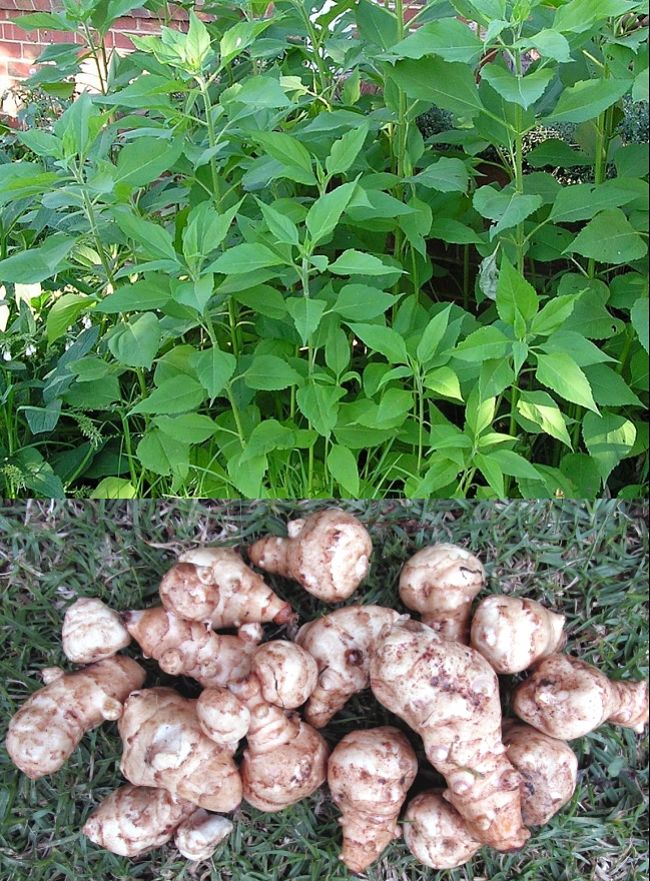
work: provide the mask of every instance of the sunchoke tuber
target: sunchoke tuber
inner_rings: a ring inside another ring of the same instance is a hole
[[[195,805],[183,799],[179,799],[163,789],[126,784],[105,798],[87,820],[82,831],[94,843],[120,856],[135,857],[168,842],[181,822],[196,810]]]
[[[125,612],[122,617],[130,634],[140,645],[146,657],[154,657],[164,671],[172,675],[188,675],[205,687],[223,686],[246,677],[250,671],[252,655],[257,645],[252,641],[235,636],[216,634],[197,621],[184,620],[172,612],[159,606],[147,610]]]
[[[181,855],[192,861],[199,861],[209,859],[213,854],[219,844],[232,832],[233,826],[231,821],[220,815],[208,813],[202,809],[197,809],[190,817],[183,821],[177,829],[174,836],[174,842]]]
[[[565,742],[548,736],[525,724],[506,720],[503,736],[508,758],[521,775],[522,816],[527,826],[545,825],[571,798],[576,788],[578,764],[577,757]]]
[[[294,715],[288,716],[283,710],[268,703],[262,699],[260,684],[256,677],[252,676],[246,681],[230,687],[235,694],[250,709],[251,721],[247,736],[247,745],[240,768],[243,784],[244,798],[252,805],[260,810],[270,812],[280,811],[310,795],[326,780],[326,770],[329,751],[324,740],[317,731]]]
[[[241,739],[246,736],[250,725],[250,713],[247,707],[233,694],[227,688],[207,688],[199,695],[196,705],[196,711],[202,731],[212,740],[230,751],[235,752]]]
[[[485,586],[485,573],[481,561],[465,549],[454,545],[441,543],[421,549],[405,564],[400,575],[399,586],[400,598],[406,607],[420,613],[423,623],[437,631],[446,639],[467,644],[469,640],[469,623],[473,599]]]
[[[342,860],[353,873],[362,872],[379,857],[387,845],[400,834],[397,821],[401,807],[417,773],[417,758],[407,739],[397,728],[381,727],[376,729],[354,731],[344,737],[333,751],[328,764],[328,783],[333,800],[342,813],[341,823],[343,834]]]
[[[202,732],[196,710],[196,702],[182,697],[170,688],[154,688],[134,692],[127,700],[118,727],[124,746],[121,764],[122,773],[134,785],[160,787],[203,808],[219,812],[230,812],[240,803],[242,795],[241,780],[230,751],[215,743]]]
[[[64,618],[62,633],[63,651],[67,658],[76,664],[89,664],[112,656],[130,643],[131,638],[124,625],[119,614],[111,609],[100,600],[95,598],[80,598],[67,609]]]
[[[354,694],[369,686],[369,660],[371,648],[386,625],[390,625],[399,618],[397,611],[374,605],[363,606],[355,605],[339,609],[304,625],[297,634],[296,642],[305,649],[315,658],[319,672],[318,682],[307,703],[305,713],[306,720],[317,728],[324,727]]]
[[[77,672],[66,673],[59,668],[48,668],[42,671],[45,687],[35,692],[10,720],[6,741],[6,749],[15,765],[33,779],[55,772],[62,766],[78,745],[85,732],[100,725],[104,720],[117,720],[122,713],[122,704],[131,692],[141,687],[145,678],[145,672],[139,664],[127,657],[115,656],[100,661]]]
[[[409,850],[420,862],[429,867],[438,870],[455,868],[467,863],[481,847],[481,842],[471,835],[462,817],[443,797],[441,790],[428,790],[418,795],[408,804],[404,819],[404,839]]]
[[[318,668],[315,659],[304,649],[292,642],[276,640],[264,644],[255,650],[252,660],[252,672],[260,682],[262,696],[265,701],[286,709],[294,709],[304,704],[315,689],[318,679]]]
[[[300,583],[307,591],[323,601],[334,603],[349,598],[367,575],[372,548],[372,542],[366,529],[355,517],[339,509],[327,509],[303,519],[291,521],[287,524],[288,538],[266,536],[255,543],[249,550],[249,556],[254,564],[267,571],[287,577]]]
[[[648,720],[648,682],[611,680],[597,668],[571,656],[554,654],[536,664],[530,677],[520,684],[514,692],[512,705],[515,712],[521,719],[549,736],[569,741],[583,736],[607,722],[630,728],[641,734]]]
[[[524,671],[537,661],[562,649],[566,642],[566,637],[563,631],[565,616],[551,612],[534,600],[506,596],[494,595],[482,600],[474,614],[471,627],[471,645],[487,659],[499,674],[512,674]]]
[[[216,629],[251,623],[273,622],[280,624],[294,620],[290,605],[281,599],[268,587],[260,576],[247,566],[239,555],[231,548],[209,548],[205,547],[185,553],[163,578],[160,587],[160,595],[164,606],[179,616],[188,620],[208,623]]]
[[[468,831],[480,841],[502,851],[517,849],[530,837],[521,817],[520,777],[507,758],[501,736],[501,710],[497,675],[486,660],[471,648],[442,638],[437,632],[423,624],[403,617],[384,633],[371,656],[370,679],[372,690],[382,704],[405,721],[421,735],[428,759],[445,778],[449,787],[445,795],[467,823]]]

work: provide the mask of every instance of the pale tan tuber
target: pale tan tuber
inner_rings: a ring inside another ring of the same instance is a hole
[[[387,726],[368,730],[354,731],[344,737],[332,752],[328,765],[328,783],[333,800],[343,815],[340,821],[343,833],[342,860],[352,873],[362,872],[378,858],[389,843],[400,834],[397,819],[407,793],[415,778],[418,768],[416,755],[405,736],[398,729]]]
[[[230,548],[210,548],[204,547],[185,553],[163,578],[160,587],[160,595],[164,606],[180,617],[192,621],[208,623],[216,629],[239,626],[243,624],[273,622],[281,624],[290,622],[294,618],[290,605],[278,597],[265,583],[262,578],[245,564],[240,555]]]
[[[181,822],[191,815],[196,809],[190,802],[177,798],[165,790],[126,784],[105,798],[86,821],[82,831],[92,842],[120,856],[135,857],[168,842]]]
[[[522,815],[527,826],[537,826],[546,824],[572,797],[576,787],[578,764],[577,757],[565,742],[548,736],[525,724],[506,720],[503,736],[508,758],[521,775]]]
[[[443,797],[441,790],[428,790],[418,795],[408,804],[404,819],[404,838],[409,851],[423,864],[431,868],[439,870],[456,868],[467,863],[482,846],[481,842],[471,835],[462,817]]]
[[[228,812],[235,809],[241,800],[242,792],[241,779],[230,751],[215,743],[202,732],[196,710],[196,702],[182,697],[170,688],[154,688],[134,692],[127,700],[118,727],[123,743],[123,753],[120,767],[125,777],[135,785],[160,787],[205,809],[220,812]]]
[[[528,679],[521,683],[514,692],[512,705],[515,712],[521,719],[549,736],[565,740],[571,740],[585,735],[607,722],[630,728],[641,734],[648,721],[648,682],[611,680],[597,668],[571,656],[555,654],[538,662]]]
[[[445,796],[465,820],[469,832],[478,840],[499,850],[506,851],[522,847],[529,836],[521,817],[520,776],[507,759],[501,735],[501,709],[497,676],[486,660],[471,648],[442,638],[437,632],[422,623],[403,617],[383,634],[371,656],[370,679],[372,690],[382,704],[405,721],[422,737],[427,758],[445,778],[448,786]]]
[[[250,671],[251,659],[257,645],[250,639],[242,639],[238,636],[217,634],[197,621],[187,621],[160,606],[142,611],[128,611],[122,615],[129,632],[141,647],[145,656],[154,658],[164,671],[172,675],[186,675],[195,679],[204,687],[223,686],[246,677]]]
[[[485,586],[485,572],[481,561],[467,550],[451,544],[440,543],[420,550],[403,566],[399,581],[399,592],[401,600],[407,608],[419,612],[424,623],[438,632],[446,639],[467,644],[469,640],[469,625],[472,603],[475,597]]]
[[[233,694],[227,688],[207,688],[199,695],[196,705],[196,711],[201,729],[210,739],[234,753],[241,739],[246,736],[250,725],[250,713],[247,707]]]
[[[281,709],[264,701],[259,682],[253,675],[245,682],[230,687],[249,710],[251,719],[247,737],[247,745],[240,768],[242,778],[244,799],[261,811],[274,812],[282,810],[315,792],[326,779],[326,770],[329,751],[324,740],[318,732],[295,715],[288,715]]]
[[[95,598],[80,598],[67,609],[64,618],[62,632],[63,652],[69,660],[78,664],[89,664],[112,656],[130,643],[131,639],[118,613],[112,610],[100,600]]]
[[[372,647],[383,629],[397,620],[399,616],[395,610],[373,605],[363,606],[355,605],[339,609],[304,625],[297,634],[296,642],[305,649],[315,658],[319,671],[318,682],[306,705],[305,718],[312,725],[318,728],[325,726],[353,695],[369,687],[369,660]]]
[[[10,720],[6,741],[6,749],[13,763],[33,780],[54,772],[61,767],[76,748],[85,732],[100,725],[105,720],[117,720],[122,713],[123,703],[131,692],[141,687],[145,678],[145,672],[139,664],[127,657],[115,656],[98,662],[77,672],[65,673],[61,668],[48,668],[42,671],[45,687],[35,692]]]
[[[310,593],[326,602],[336,603],[349,598],[367,575],[372,548],[372,542],[366,529],[354,516],[339,509],[327,509],[303,519],[292,520],[287,524],[288,537],[266,536],[255,543],[249,550],[249,556],[253,563],[266,571],[279,574],[296,581]]]
[[[177,829],[174,836],[174,842],[181,855],[192,861],[199,861],[209,859],[214,853],[218,845],[229,836],[233,828],[232,822],[223,816],[209,813],[202,809],[197,809],[190,817],[183,821]]]
[[[314,658],[304,649],[292,642],[276,640],[264,644],[256,649],[252,659],[252,672],[259,681],[263,698],[268,702],[286,709],[293,709],[303,705],[315,689],[318,679],[318,667]]]
[[[539,603],[529,599],[496,595],[483,599],[475,611],[471,627],[471,645],[484,656],[499,674],[512,674],[524,671],[537,661],[562,649],[567,641],[563,631],[565,617],[550,611]]]

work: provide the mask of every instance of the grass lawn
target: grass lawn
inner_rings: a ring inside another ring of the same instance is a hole
[[[373,568],[359,600],[397,606],[396,577],[402,563],[419,547],[440,539],[464,544],[480,555],[489,571],[489,591],[517,593],[547,602],[568,616],[569,650],[617,677],[647,677],[646,583],[648,539],[646,506],[616,502],[392,502],[342,502],[369,526],[375,545]],[[31,502],[0,504],[0,621],[3,649],[0,664],[0,696],[4,738],[7,720],[27,695],[40,686],[39,669],[64,662],[59,631],[66,606],[76,596],[99,596],[119,610],[155,604],[159,579],[179,550],[198,542],[243,544],[267,530],[280,532],[289,514],[321,507],[326,503],[256,502]],[[171,844],[133,862],[112,855],[91,845],[78,831],[95,805],[122,782],[118,768],[120,744],[114,723],[87,734],[60,773],[34,782],[15,770],[0,748],[0,878],[4,881],[99,881],[103,879],[262,881],[342,881],[351,877],[338,860],[339,832],[337,813],[325,791],[278,815],[260,813],[243,804],[235,817],[235,831],[210,862],[192,864],[180,859]],[[579,786],[571,803],[545,827],[535,832],[523,852],[501,855],[485,850],[463,869],[438,873],[420,866],[398,840],[368,875],[372,881],[641,881],[648,878],[647,822],[647,737],[607,725],[573,745],[580,758]],[[350,729],[395,721],[366,692],[349,703],[324,733],[333,745]],[[293,603],[304,622],[325,611],[325,607],[290,583],[271,578],[277,591]],[[435,774],[424,762],[413,792],[435,783]],[[149,685],[166,681],[151,661]],[[196,694],[191,683],[184,682],[185,694]],[[268,638],[282,634],[267,626]]]

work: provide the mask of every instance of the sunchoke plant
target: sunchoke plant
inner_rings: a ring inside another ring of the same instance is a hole
[[[64,0],[62,12],[22,15],[18,25],[79,34],[87,47],[57,42],[45,50],[35,80],[43,89],[62,90],[85,57],[97,64],[99,90],[80,94],[51,126],[17,132],[20,159],[0,165],[0,279],[5,289],[1,371],[2,426],[0,463],[5,495],[34,494],[261,496],[556,496],[641,495],[647,478],[647,151],[620,134],[624,103],[648,101],[646,3],[624,0],[431,0],[413,15],[366,0],[207,3],[189,16],[187,32],[164,26],[160,35],[134,37],[135,52],[107,57],[103,40],[114,18],[137,3]],[[421,116],[433,107],[443,111],[449,127],[425,137]]]

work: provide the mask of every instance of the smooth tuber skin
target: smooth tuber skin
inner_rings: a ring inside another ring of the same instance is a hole
[[[187,819],[183,821],[177,829],[174,836],[174,842],[181,855],[192,861],[200,861],[209,859],[214,853],[218,845],[232,832],[233,826],[232,822],[224,817],[216,814],[210,814],[202,809],[198,809]]]
[[[105,798],[90,816],[81,831],[95,844],[121,856],[136,857],[169,841],[177,827],[196,810],[194,805],[187,801],[175,797],[165,790],[126,784]]]
[[[205,687],[224,686],[230,682],[244,679],[250,672],[251,658],[256,646],[253,641],[235,636],[217,634],[199,622],[184,620],[160,606],[142,611],[131,611],[123,613],[122,617],[131,636],[139,643],[145,656],[154,658],[164,671],[172,675],[188,675]]]
[[[521,775],[522,815],[527,826],[538,826],[546,824],[572,797],[576,787],[578,764],[577,757],[565,742],[548,736],[523,723],[507,720],[504,724],[504,739],[508,758]]]
[[[448,786],[444,796],[463,817],[471,834],[478,840],[504,852],[520,848],[530,836],[521,817],[520,777],[507,758],[501,736],[501,709],[497,676],[486,660],[471,648],[442,638],[438,633],[422,623],[403,617],[383,634],[371,656],[370,677],[372,691],[382,704],[405,721],[422,737],[427,758],[445,778]]]
[[[514,692],[512,705],[515,712],[521,719],[549,736],[564,740],[571,740],[584,736],[606,722],[630,728],[641,734],[648,720],[648,686],[646,682],[611,680],[598,669],[572,656],[555,654],[539,662],[528,679],[521,683]]]
[[[250,726],[250,713],[247,707],[233,694],[227,688],[207,688],[200,694],[196,704],[196,711],[200,726],[205,735],[232,753],[236,751],[240,740],[245,737]]]
[[[112,656],[130,643],[131,639],[118,613],[111,609],[100,600],[95,598],[80,598],[68,608],[65,614],[62,631],[63,650],[66,657],[75,664],[89,664]]]
[[[420,613],[423,623],[437,631],[443,638],[465,644],[469,643],[469,625],[472,603],[477,594],[485,587],[485,572],[481,561],[465,549],[451,544],[440,543],[420,550],[405,564],[400,575],[399,586],[400,598],[406,607]]]
[[[41,672],[46,686],[34,693],[10,720],[6,741],[6,748],[13,763],[33,780],[59,770],[79,744],[85,732],[100,725],[105,720],[117,720],[122,713],[122,705],[132,691],[141,687],[145,678],[145,672],[139,664],[127,657],[116,656],[98,662],[77,672],[65,673],[61,668],[47,668]]]
[[[290,605],[281,599],[268,587],[260,576],[247,566],[239,555],[232,548],[212,548],[204,547],[185,553],[163,578],[159,589],[163,605],[181,618],[210,624],[214,629],[237,627],[243,624],[273,622],[280,624],[289,623],[294,618]]]
[[[325,780],[329,750],[324,740],[317,731],[294,715],[288,716],[283,710],[264,701],[258,680],[253,675],[245,682],[230,687],[250,711],[251,721],[247,737],[247,745],[240,768],[242,778],[244,799],[261,811],[274,812],[282,810],[315,792]]]
[[[393,623],[400,617],[394,610],[374,605],[363,606],[355,605],[339,609],[304,625],[297,634],[296,642],[310,653],[316,661],[319,672],[318,683],[307,703],[304,715],[307,721],[316,728],[323,728],[352,696],[369,686],[369,662],[371,649],[384,627]]]
[[[455,868],[466,864],[483,845],[471,835],[462,817],[443,797],[442,791],[433,789],[423,792],[414,798],[407,807],[404,819],[404,838],[409,851],[422,863],[431,868],[439,870]]]
[[[566,643],[566,637],[563,631],[565,617],[547,610],[543,605],[530,599],[493,595],[482,600],[474,614],[471,629],[471,645],[484,656],[499,674],[512,674],[524,671],[537,661],[562,649]]]
[[[196,710],[196,702],[182,697],[170,688],[154,688],[134,692],[127,700],[118,728],[123,744],[123,753],[120,767],[125,777],[135,785],[160,787],[205,809],[220,812],[233,811],[241,801],[242,793],[241,779],[231,753],[208,738],[201,729]]]
[[[352,732],[344,737],[333,751],[328,764],[328,783],[333,800],[342,813],[343,844],[341,858],[352,873],[361,873],[378,858],[389,843],[400,834],[397,819],[406,795],[416,776],[418,767],[416,755],[405,736],[394,727],[381,727],[373,729]]]
[[[286,709],[294,709],[304,704],[316,687],[318,679],[318,666],[313,657],[304,649],[292,642],[276,640],[257,647],[252,659],[252,672],[258,679],[264,701]]]
[[[332,603],[340,602],[350,597],[367,575],[372,548],[372,542],[366,529],[355,517],[339,509],[327,509],[306,518],[290,521],[287,526],[288,538],[266,536],[255,543],[249,550],[250,559],[256,565],[269,572],[278,574],[298,582],[309,592],[321,600]]]

